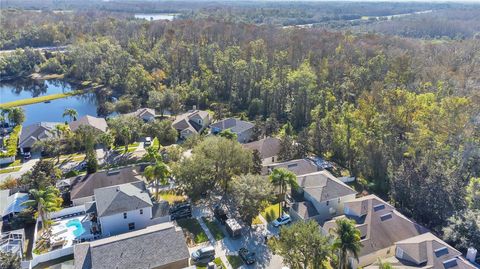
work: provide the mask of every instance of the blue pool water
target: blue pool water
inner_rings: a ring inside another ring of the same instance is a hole
[[[78,219],[71,219],[73,220],[69,220],[66,224],[67,227],[72,227],[72,226],[76,228],[77,229],[73,230],[73,234],[77,237],[78,237],[84,233],[85,231],[82,224],[81,223]]]

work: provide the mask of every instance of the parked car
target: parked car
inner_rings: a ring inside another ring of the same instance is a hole
[[[170,220],[176,220],[186,218],[191,218],[192,216],[192,212],[189,210],[184,210],[180,211],[177,211],[171,214],[170,218],[172,219]]]
[[[192,213],[191,204],[187,202],[185,203],[180,203],[173,206],[169,209],[170,214],[171,216],[171,220],[173,220],[185,218],[190,218],[192,217]]]
[[[285,214],[283,215],[272,222],[273,226],[276,227],[277,227],[291,223],[291,217],[287,214]]]
[[[187,209],[191,211],[191,204],[187,202],[182,202],[184,203],[178,203],[170,207],[169,211],[170,213],[174,213],[178,211],[187,210]]]
[[[152,138],[150,137],[146,137],[145,139],[144,146],[150,146],[152,143]]]
[[[225,208],[220,205],[216,205],[214,209],[214,216],[221,224],[225,224],[226,220],[229,218],[226,212]]]
[[[207,262],[213,260],[215,256],[215,250],[213,246],[209,246],[198,249],[191,254],[191,257],[194,262],[202,261],[203,262]]]
[[[23,155],[24,160],[28,160],[31,159],[31,152],[25,152]]]
[[[81,162],[77,165],[76,170],[80,170],[78,171],[86,169],[87,163],[86,161],[83,161]]]
[[[240,257],[244,262],[245,264],[250,265],[256,262],[256,257],[254,252],[250,252],[248,249],[244,248],[240,248],[238,252],[238,253]]]

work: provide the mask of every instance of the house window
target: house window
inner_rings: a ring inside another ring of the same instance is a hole
[[[127,217],[127,213],[123,213],[123,218],[126,219]]]
[[[143,214],[143,209],[140,209],[140,214]]]
[[[128,226],[129,230],[134,230],[135,228],[135,223],[129,223]]]
[[[275,157],[272,157],[272,162],[275,162]]]
[[[329,206],[329,201],[326,201],[326,205]]]

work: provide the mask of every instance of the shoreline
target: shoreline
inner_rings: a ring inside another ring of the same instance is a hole
[[[57,99],[59,99],[71,96],[79,95],[85,93],[85,91],[80,90],[77,90],[66,93],[60,93],[30,98],[18,100],[13,101],[0,104],[0,109],[4,109],[9,108],[23,106],[49,101]]]

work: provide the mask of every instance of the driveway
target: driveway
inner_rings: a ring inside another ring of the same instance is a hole
[[[238,250],[242,247],[244,247],[251,251],[256,253],[257,261],[255,264],[249,266],[244,265],[239,268],[254,268],[277,269],[283,268],[282,257],[271,253],[264,241],[264,237],[266,225],[258,225],[253,228],[248,227],[244,227],[241,236],[236,239],[231,238],[226,231],[224,225],[219,225],[226,237],[216,242],[201,218],[202,216],[207,217],[213,216],[213,212],[206,206],[202,205],[194,207],[193,212],[193,216],[198,220],[208,236],[210,241],[216,250],[217,257],[220,257],[224,263],[228,268],[232,268],[226,259],[226,255],[238,255]]]

